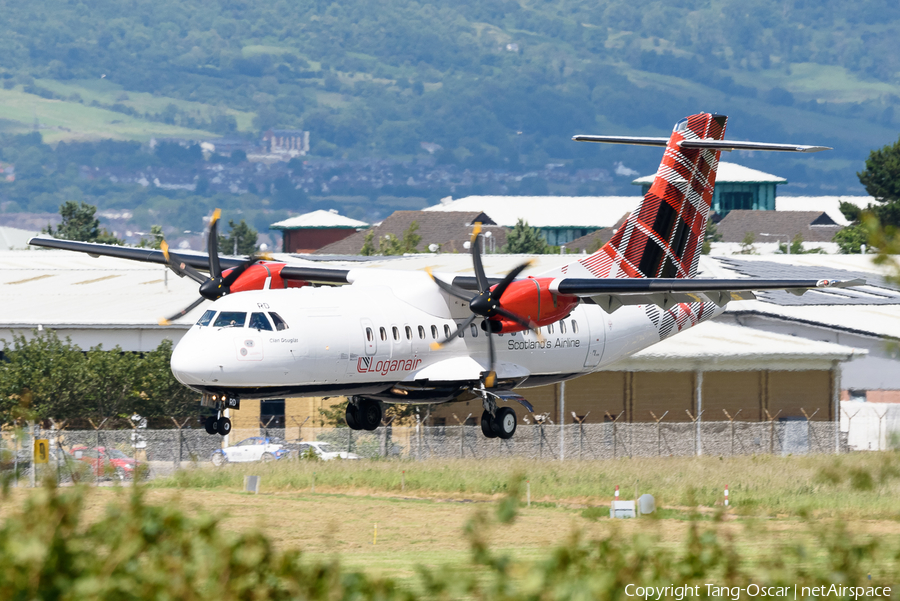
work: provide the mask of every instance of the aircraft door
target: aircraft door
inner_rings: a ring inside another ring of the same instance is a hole
[[[596,367],[601,361],[604,351],[606,340],[606,314],[599,310],[595,312],[586,312],[588,328],[589,344],[588,352],[585,361],[584,366],[589,368]]]

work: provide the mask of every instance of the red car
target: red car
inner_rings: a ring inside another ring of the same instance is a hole
[[[78,460],[91,464],[93,473],[99,477],[106,475],[115,477],[121,480],[133,479],[136,470],[141,470],[146,478],[147,466],[129,457],[124,453],[116,449],[104,447],[96,447],[76,446],[71,449],[70,453]]]

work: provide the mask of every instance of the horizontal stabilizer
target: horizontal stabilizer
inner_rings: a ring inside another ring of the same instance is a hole
[[[679,147],[686,149],[705,149],[729,151],[736,150],[769,151],[813,153],[831,149],[830,147],[818,146],[810,146],[791,144],[782,144],[706,139],[686,139],[677,143]],[[666,146],[670,139],[659,137],[602,136],[594,135],[575,135],[571,140],[589,142],[632,145],[653,146]]]

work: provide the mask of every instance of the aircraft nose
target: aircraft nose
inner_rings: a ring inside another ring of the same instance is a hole
[[[170,361],[171,370],[178,381],[186,385],[203,385],[209,383],[213,377],[213,366],[210,361],[208,355],[198,348],[196,343],[186,337],[175,346]]]

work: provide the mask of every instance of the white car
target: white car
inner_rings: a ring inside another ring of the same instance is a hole
[[[212,463],[218,467],[226,463],[251,462],[259,461],[268,462],[290,457],[290,452],[283,444],[274,442],[266,437],[251,437],[240,442],[235,445],[214,451],[211,457]]]
[[[335,446],[330,443],[321,441],[309,441],[299,443],[299,454],[302,458],[311,448],[321,460],[346,459],[353,460],[360,459],[360,456],[354,453],[338,450]]]

